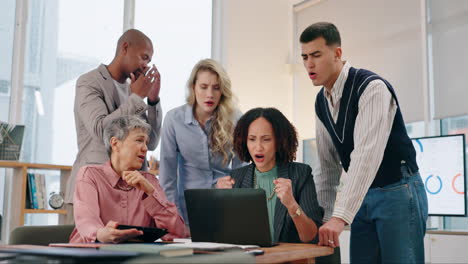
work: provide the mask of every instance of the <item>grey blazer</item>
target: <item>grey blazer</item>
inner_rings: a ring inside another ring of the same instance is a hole
[[[278,167],[278,177],[291,179],[293,195],[296,200],[306,215],[314,221],[318,228],[322,225],[322,221],[324,212],[323,208],[319,206],[316,193],[315,186],[312,174],[312,170],[310,166],[302,163],[291,162]],[[296,228],[286,208],[282,203],[278,201],[275,208],[274,227],[274,242],[297,243],[302,243],[300,239]],[[233,170],[231,174],[235,181],[234,188],[253,188],[253,179],[255,164],[252,164]],[[312,242],[318,243],[318,235]]]
[[[154,150],[158,143],[160,136],[162,113],[160,102],[154,106],[149,106],[137,94],[131,94],[125,102],[121,103],[112,78],[105,65],[101,64],[98,68],[84,74],[78,78],[76,85],[74,108],[75,124],[77,136],[78,149],[78,153],[72,169],[71,175],[67,183],[67,187],[65,191],[65,203],[72,203],[74,192],[76,175],[81,167],[88,164],[100,164],[106,162],[109,158],[103,142],[103,129],[114,118],[125,115],[138,115],[146,120],[152,126],[148,148],[150,150]]]

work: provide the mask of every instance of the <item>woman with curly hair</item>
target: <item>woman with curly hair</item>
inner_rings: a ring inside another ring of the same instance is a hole
[[[294,127],[280,111],[274,108],[255,108],[243,115],[238,122],[234,134],[234,149],[240,159],[251,164],[232,171],[231,176],[226,176],[219,179],[216,185],[217,188],[260,188],[266,191],[266,196],[271,236],[274,242],[298,243],[303,242],[317,242],[318,227],[322,224],[323,210],[318,204],[311,166],[305,164],[293,162],[298,144],[296,131]]]
[[[168,112],[165,118],[162,131],[160,171],[159,179],[169,200],[176,203],[187,224],[188,223],[184,195],[184,190],[198,188],[211,188],[218,178],[230,174],[232,168],[237,168],[243,164],[235,157],[232,148],[234,126],[241,113],[234,107],[234,96],[231,90],[231,82],[227,74],[220,64],[211,59],[205,59],[198,62],[194,67],[187,83],[189,93],[186,104]]]

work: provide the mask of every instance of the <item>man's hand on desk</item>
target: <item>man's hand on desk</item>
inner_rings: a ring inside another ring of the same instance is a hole
[[[340,246],[339,241],[339,236],[342,232],[346,223],[345,222],[345,221],[341,219],[336,217],[332,217],[329,221],[319,228],[319,245],[324,246],[328,246],[333,248],[338,247]]]

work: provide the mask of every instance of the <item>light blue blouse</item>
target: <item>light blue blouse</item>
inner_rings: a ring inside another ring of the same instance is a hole
[[[193,111],[190,105],[186,104],[171,110],[167,113],[164,121],[161,138],[161,157],[159,175],[159,179],[162,186],[169,201],[175,202],[186,223],[188,223],[184,194],[184,190],[188,189],[203,188],[211,188],[216,182],[219,177],[230,175],[231,170],[244,165],[239,159],[231,156],[226,165],[223,165],[223,156],[218,153],[212,153],[209,147],[209,134],[211,130],[211,120],[206,121],[205,129],[203,129],[193,115]]]

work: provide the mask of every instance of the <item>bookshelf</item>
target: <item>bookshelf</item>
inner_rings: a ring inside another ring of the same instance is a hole
[[[22,226],[24,225],[24,218],[25,214],[46,214],[50,213],[62,215],[66,215],[68,211],[59,209],[57,210],[35,209],[27,209],[26,206],[27,178],[27,174],[29,169],[51,170],[60,171],[60,189],[65,191],[65,186],[71,172],[72,167],[70,166],[56,165],[46,164],[26,163],[14,161],[4,161],[0,160],[0,168],[6,168],[13,169],[13,176],[11,180],[13,188],[12,192],[11,203],[12,208],[20,208],[20,210],[14,210],[15,214],[11,216],[11,227]],[[20,193],[19,200],[16,194]]]

